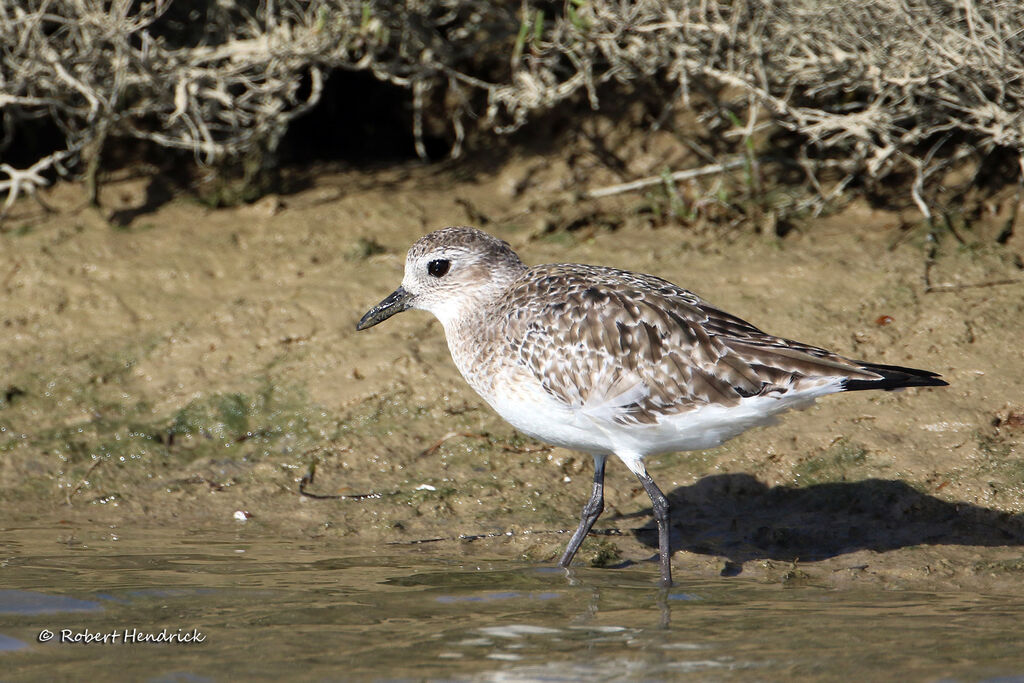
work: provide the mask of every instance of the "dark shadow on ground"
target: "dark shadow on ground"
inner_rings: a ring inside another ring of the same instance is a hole
[[[769,487],[747,474],[708,475],[691,486],[680,487],[667,494],[671,507],[673,553],[678,550],[725,557],[728,562],[723,574],[738,574],[746,561],[765,559],[785,561],[817,561],[860,550],[886,551],[915,545],[1024,546],[1024,516],[959,502],[947,502],[919,491],[898,480],[869,479],[857,482],[829,483],[800,487]],[[637,531],[638,540],[653,547],[657,542],[653,520]],[[649,508],[618,519],[651,515]]]
[[[114,228],[127,228],[139,217],[152,213],[174,198],[174,191],[168,179],[162,175],[154,175],[148,179],[142,205],[112,210],[108,216],[108,221]]]

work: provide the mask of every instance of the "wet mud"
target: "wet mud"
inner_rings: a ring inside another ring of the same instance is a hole
[[[673,502],[676,578],[742,575],[768,582],[844,587],[860,583],[1021,593],[1024,574],[1024,269],[1024,233],[995,241],[1014,202],[1007,198],[964,234],[938,236],[913,214],[875,209],[859,201],[832,215],[805,218],[783,238],[744,231],[722,239],[681,226],[657,227],[629,195],[600,200],[600,214],[620,217],[612,224],[572,223],[596,209],[565,200],[564,189],[544,180],[536,159],[522,159],[475,179],[421,167],[324,173],[308,189],[237,208],[211,210],[183,197],[145,211],[146,178],[107,183],[103,209],[88,207],[82,187],[60,184],[46,195],[58,213],[44,214],[29,199],[20,202],[0,233],[0,516],[10,521],[42,520],[89,529],[160,528],[235,523],[263,534],[386,546],[396,552],[428,544],[456,557],[487,556],[552,564],[574,525],[590,487],[590,457],[530,441],[501,421],[463,382],[450,361],[440,325],[425,313],[410,312],[364,333],[354,331],[360,315],[400,283],[405,249],[419,236],[444,225],[474,224],[511,242],[526,262],[596,263],[652,273],[682,285],[765,330],[869,361],[937,370],[949,388],[839,395],[710,451],[651,457],[648,468]],[[606,511],[578,557],[594,566],[655,569],[650,503],[636,479],[613,462],[608,471]]]

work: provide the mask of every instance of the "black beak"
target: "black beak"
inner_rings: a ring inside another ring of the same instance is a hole
[[[395,315],[408,309],[412,295],[401,286],[364,315],[356,326],[357,332],[373,326]]]

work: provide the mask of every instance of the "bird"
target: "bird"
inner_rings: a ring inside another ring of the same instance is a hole
[[[590,454],[594,463],[593,487],[580,521],[558,563],[567,568],[603,510],[606,457],[614,455],[638,478],[651,501],[658,534],[660,585],[672,586],[668,499],[644,468],[645,456],[712,448],[752,428],[773,423],[785,410],[805,408],[824,395],[847,391],[948,386],[937,372],[854,360],[825,349],[765,333],[753,325],[710,304],[696,294],[659,277],[602,266],[574,264],[525,265],[507,242],[472,227],[458,226],[434,231],[417,240],[408,251],[401,285],[359,319],[356,330],[366,330],[403,311],[416,308],[433,314],[441,323],[454,364],[471,387],[514,429],[548,444]]]

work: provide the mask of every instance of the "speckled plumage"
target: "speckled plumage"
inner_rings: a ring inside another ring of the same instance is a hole
[[[441,320],[454,362],[471,386],[503,417],[521,431],[550,443],[587,452],[595,456],[595,490],[561,564],[567,565],[602,508],[604,456],[615,454],[639,477],[652,498],[658,518],[663,581],[670,582],[667,541],[667,503],[643,467],[643,458],[649,454],[712,447],[750,428],[770,423],[779,412],[808,405],[820,396],[845,390],[945,385],[934,372],[855,361],[817,347],[766,334],[750,324],[716,308],[693,293],[657,277],[604,267],[572,264],[525,266],[508,244],[473,228],[444,228],[421,238],[408,252],[403,286],[360,320],[361,330],[409,307],[432,311]]]
[[[736,406],[745,398],[796,391],[819,384],[824,377],[846,376],[880,380],[880,376],[828,351],[768,335],[750,324],[712,307],[694,294],[659,278],[608,268],[580,265],[546,265],[528,269],[494,308],[495,324],[504,329],[503,342],[551,394],[570,404],[586,403],[593,393],[611,397],[610,387],[643,387],[630,401],[618,406],[611,419],[620,424],[653,424],[709,404]]]

